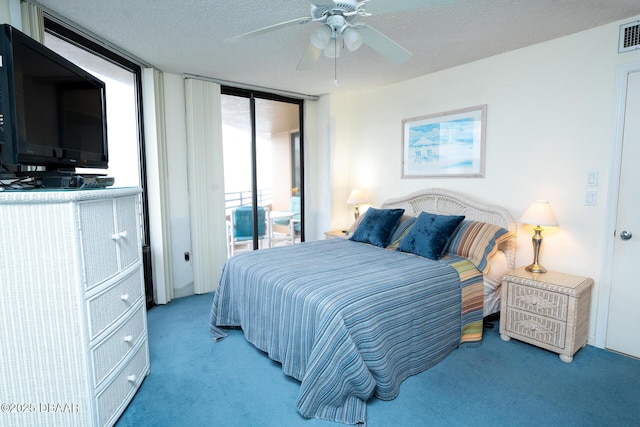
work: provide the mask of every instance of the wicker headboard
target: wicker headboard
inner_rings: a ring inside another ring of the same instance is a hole
[[[516,222],[508,210],[502,207],[481,202],[462,194],[450,190],[433,188],[415,192],[403,197],[391,199],[384,202],[381,207],[386,209],[391,208],[404,208],[407,215],[417,216],[423,211],[435,214],[452,215],[464,215],[466,219],[496,224],[516,234]],[[515,265],[515,238],[506,241],[499,247],[505,254],[509,270],[513,269]]]

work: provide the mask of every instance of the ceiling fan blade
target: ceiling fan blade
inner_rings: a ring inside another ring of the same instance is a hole
[[[298,64],[296,69],[299,71],[303,71],[312,69],[322,52],[322,50],[318,48],[311,43],[309,43],[307,48],[301,59]]]
[[[292,26],[300,24],[305,24],[311,21],[311,17],[304,17],[287,21],[269,26],[242,34],[225,39],[225,42],[230,43],[235,43],[243,40],[249,38],[262,34],[273,31]]]
[[[393,62],[399,64],[409,59],[412,55],[412,53],[380,32],[367,25],[358,29],[363,38],[363,42],[373,49]]]
[[[371,13],[373,15],[377,15],[402,11],[406,10],[427,8],[452,3],[457,0],[369,0],[366,4],[364,8],[367,13]]]

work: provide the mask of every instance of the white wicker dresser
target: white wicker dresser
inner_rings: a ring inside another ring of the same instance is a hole
[[[79,427],[113,425],[133,397],[149,370],[149,366],[143,272],[141,259],[140,190],[136,188],[115,188],[80,191],[42,191],[0,192],[0,342],[2,347],[0,366],[0,399],[2,406],[0,425]]]
[[[540,347],[558,353],[561,360],[568,363],[572,362],[574,354],[587,343],[588,335],[591,288],[594,282],[589,278],[551,271],[544,273],[529,273],[522,267],[504,276],[502,287],[500,327],[501,338],[506,341],[514,338]]]

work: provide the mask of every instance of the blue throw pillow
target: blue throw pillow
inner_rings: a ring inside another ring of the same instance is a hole
[[[404,209],[381,209],[369,208],[364,215],[358,226],[350,238],[350,240],[359,242],[368,243],[381,247],[386,247],[390,240],[391,236],[397,227],[398,223],[404,212]]]
[[[454,232],[459,224],[464,220],[465,216],[456,216],[438,215],[422,212],[408,232],[402,239],[398,247],[399,251],[407,252],[435,260],[439,260],[442,256]]]

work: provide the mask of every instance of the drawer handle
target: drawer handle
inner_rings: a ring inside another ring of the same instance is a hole
[[[539,301],[536,297],[529,295],[524,298],[525,303],[530,305],[535,306],[537,305]]]
[[[137,378],[135,374],[134,374],[127,376],[127,380],[132,383],[135,383]]]
[[[121,300],[127,302],[129,299],[129,294],[125,294],[121,295]]]
[[[533,333],[537,333],[539,331],[542,333],[551,333],[552,331],[544,325],[531,320],[532,321],[524,321],[520,324],[523,326],[521,326],[523,330],[527,330]]]
[[[126,238],[127,236],[127,232],[126,230],[118,233],[114,233],[111,237],[111,239],[116,241],[121,239],[122,238]]]
[[[128,335],[124,337],[124,341],[128,343],[130,343],[134,340],[133,339],[132,335]]]

